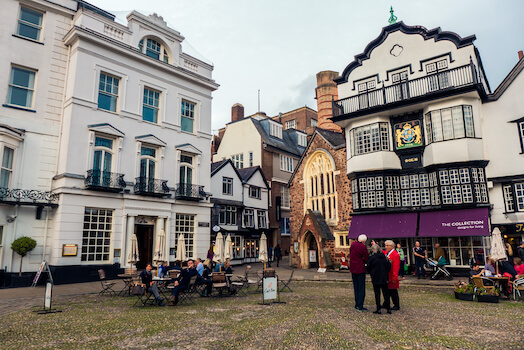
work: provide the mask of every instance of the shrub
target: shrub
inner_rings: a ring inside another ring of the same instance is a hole
[[[36,247],[37,243],[34,239],[26,236],[22,236],[13,241],[11,245],[11,249],[21,256],[19,276],[21,276],[22,266],[23,257],[24,257],[31,251]]]

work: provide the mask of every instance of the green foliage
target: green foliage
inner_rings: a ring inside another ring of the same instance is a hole
[[[455,291],[458,293],[473,293],[474,291],[474,285],[472,284],[467,284],[464,282],[459,281],[456,285],[455,283]]]
[[[487,289],[484,288],[481,288],[477,289],[476,294],[479,295],[484,295],[499,296],[500,294],[500,289],[497,287],[493,288]]]
[[[11,249],[23,257],[24,257],[31,251],[36,247],[37,243],[34,239],[31,238],[26,236],[22,236],[13,241],[11,245]]]

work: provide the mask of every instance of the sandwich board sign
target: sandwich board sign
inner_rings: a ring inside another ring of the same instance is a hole
[[[46,285],[44,297],[44,305],[43,309],[38,310],[34,311],[40,314],[45,314],[50,313],[61,312],[61,310],[57,310],[52,308],[52,289],[54,284],[53,280],[49,266],[46,261],[43,261],[40,266],[39,270],[37,272],[32,284],[32,287],[35,287],[37,284],[42,272],[47,272],[48,278]]]
[[[273,301],[273,303],[285,303],[280,301],[280,297],[278,291],[278,277],[274,276],[276,277],[264,277],[262,282],[263,291],[262,295],[263,299],[262,304],[265,305],[269,305],[267,304],[266,304],[266,300],[273,300],[278,299],[278,301]]]

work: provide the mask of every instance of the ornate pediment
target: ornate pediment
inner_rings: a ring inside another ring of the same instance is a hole
[[[89,130],[92,131],[99,133],[102,133],[118,137],[124,137],[125,135],[124,133],[119,130],[108,123],[102,123],[100,124],[96,124],[88,125]]]

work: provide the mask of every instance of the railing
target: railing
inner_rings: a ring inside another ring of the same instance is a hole
[[[96,189],[112,191],[121,191],[125,189],[126,185],[123,174],[114,173],[95,169],[87,170],[87,175],[85,179],[85,187],[91,189]]]
[[[473,85],[477,83],[477,78],[476,69],[473,64],[469,64],[452,69],[440,72],[413,80],[403,82],[339,100],[333,102],[333,116],[338,116],[359,111],[378,106],[383,106],[397,102],[407,100],[445,90],[450,90],[469,85]]]
[[[58,199],[58,194],[53,193],[49,191],[30,190],[20,189],[11,189],[4,187],[0,187],[0,202],[7,202],[15,204],[31,204],[52,205],[57,205],[55,203]]]
[[[137,177],[134,187],[134,192],[137,194],[148,195],[161,196],[169,194],[169,188],[167,185],[167,180],[163,180],[151,178],[143,177]]]
[[[176,187],[175,192],[175,198],[182,198],[187,199],[200,200],[205,198],[204,186],[195,185],[182,183],[178,183]]]

